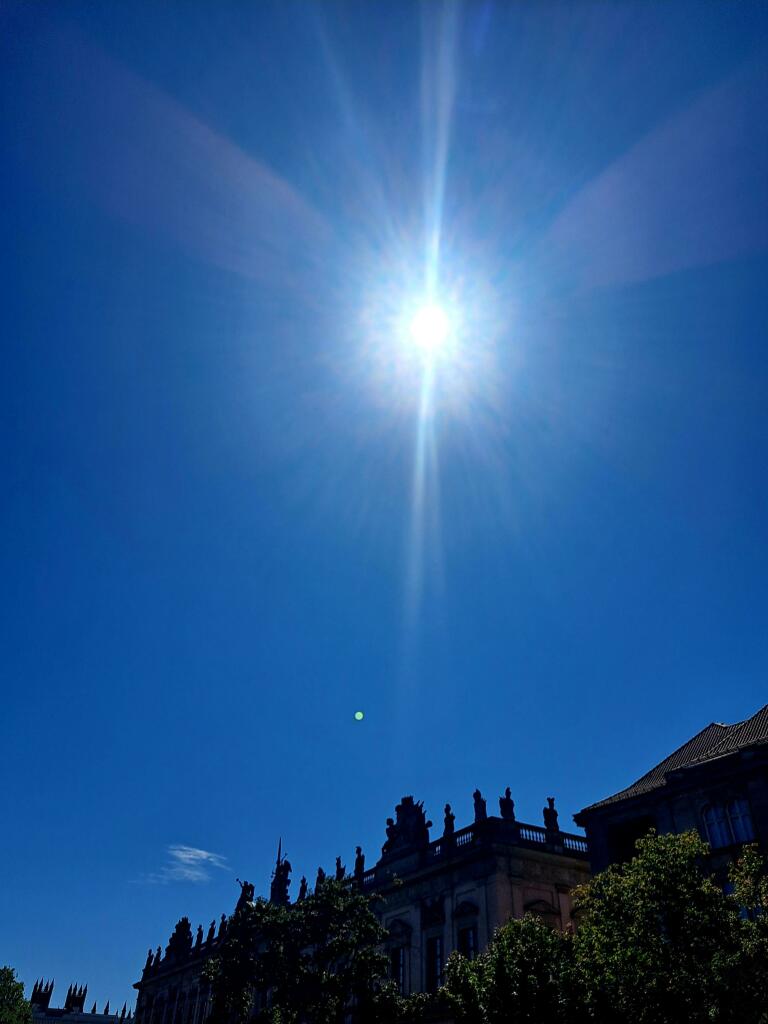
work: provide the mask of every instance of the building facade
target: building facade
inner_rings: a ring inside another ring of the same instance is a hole
[[[560,831],[553,798],[548,798],[543,827],[516,821],[510,789],[499,800],[499,815],[489,815],[480,791],[474,792],[474,823],[457,831],[451,806],[445,805],[442,836],[432,841],[423,804],[405,795],[386,825],[386,839],[378,862],[368,870],[359,846],[351,875],[337,858],[336,879],[348,878],[363,890],[382,894],[380,918],[388,933],[387,948],[391,976],[403,993],[433,991],[441,984],[446,958],[453,949],[472,957],[486,946],[496,929],[511,918],[534,912],[556,929],[570,927],[572,889],[590,878],[586,841],[584,837]],[[223,914],[218,930],[213,922],[205,939],[200,926],[194,939],[188,918],[179,921],[165,951],[150,952],[137,988],[136,1024],[203,1024],[210,1010],[210,990],[202,974],[205,962],[218,951],[226,936],[227,919]],[[287,901],[290,867],[279,851],[270,896],[276,902]],[[302,878],[298,899],[307,894],[306,880]],[[253,887],[241,882],[246,899]]]
[[[635,841],[654,827],[659,833],[680,832],[695,829],[710,844],[713,867],[724,875],[728,865],[745,842],[756,842],[763,854],[768,853],[768,709],[767,705],[749,718],[733,725],[711,723],[627,788],[584,809],[574,816],[576,823],[587,831],[592,869],[596,873],[611,864],[625,861],[633,855]]]

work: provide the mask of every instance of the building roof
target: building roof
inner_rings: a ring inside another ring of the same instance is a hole
[[[575,816],[577,820],[582,814],[641,795],[664,786],[670,773],[722,757],[756,745],[768,744],[768,703],[751,717],[735,724],[711,723],[628,787],[585,808]]]

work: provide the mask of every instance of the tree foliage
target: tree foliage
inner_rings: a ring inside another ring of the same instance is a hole
[[[385,983],[387,960],[380,948],[386,935],[372,909],[372,900],[347,883],[326,878],[308,898],[284,907],[260,899],[243,905],[230,920],[223,952],[208,970],[213,986],[213,1021],[217,1024],[239,1024],[249,1019],[255,1008],[255,1019],[270,1024],[293,1024],[299,1020],[308,1024],[337,1024],[346,1006],[353,1001],[364,1019],[373,1021],[385,1015],[394,1019],[403,1011],[396,996]]]
[[[8,966],[0,967],[0,1023],[5,1024],[32,1024],[32,1016],[30,1004],[25,998],[23,983],[16,979],[14,970]]]
[[[694,831],[678,835],[649,835],[638,841],[636,856],[627,864],[612,867],[598,875],[577,894],[578,927],[574,940],[576,974],[591,1019],[610,1024],[631,1020],[634,1024],[670,1024],[708,1022],[757,1022],[765,1019],[765,995],[756,1000],[744,1000],[742,984],[751,971],[760,971],[759,950],[747,948],[749,936],[736,899],[726,894],[704,868],[709,848]]]
[[[449,959],[442,999],[459,1024],[530,1024],[572,1022],[574,1005],[571,989],[572,965],[572,944],[559,933],[547,927],[539,918],[527,916],[520,920],[513,920],[498,930],[488,948],[471,962],[455,952]]]
[[[768,1024],[768,874],[765,861],[759,855],[755,845],[744,847],[742,858],[731,868],[730,879],[733,890],[731,899],[740,916],[741,955],[734,979],[733,1020],[756,1021],[762,1024]],[[749,1007],[762,1007],[756,1014]]]
[[[577,926],[575,933],[554,932],[530,917],[501,927],[484,953],[470,963],[456,953],[450,957],[442,1000],[459,1024],[557,1024],[561,1022],[610,1024],[768,1024],[768,880],[761,857],[749,846],[731,873],[733,892],[728,895],[706,871],[708,848],[694,832],[678,835],[650,835],[638,842],[636,855],[629,863],[608,869],[576,892]]]

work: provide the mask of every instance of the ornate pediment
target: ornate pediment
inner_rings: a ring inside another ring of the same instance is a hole
[[[426,848],[430,842],[429,832],[432,822],[427,820],[422,801],[416,802],[412,796],[404,796],[395,809],[396,817],[387,819],[387,838],[382,850],[383,856],[416,851]]]
[[[183,959],[189,955],[192,948],[192,933],[189,919],[185,916],[178,921],[170,938],[166,951],[166,957],[173,959]]]

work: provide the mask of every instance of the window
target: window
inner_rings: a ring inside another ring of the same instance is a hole
[[[754,837],[749,806],[745,799],[740,798],[729,801],[726,810],[730,823],[734,841],[738,843],[752,841]]]
[[[401,946],[391,949],[390,954],[390,977],[395,983],[399,992],[405,995],[405,948]]]
[[[436,992],[442,983],[443,963],[443,948],[442,937],[438,936],[433,936],[426,939],[426,988],[428,992]]]
[[[712,848],[720,848],[731,844],[731,837],[727,819],[723,805],[716,804],[706,806],[703,814],[707,837]]]
[[[746,800],[742,798],[735,798],[724,804],[720,803],[707,805],[703,811],[703,818],[708,840],[713,849],[721,848],[736,843],[748,842],[754,837],[749,806]]]
[[[477,954],[477,929],[475,925],[464,927],[459,929],[457,938],[458,940],[458,952],[469,960],[473,960]]]

